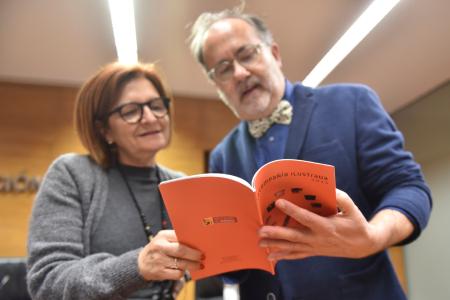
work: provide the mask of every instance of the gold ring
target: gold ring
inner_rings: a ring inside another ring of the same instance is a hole
[[[173,264],[171,268],[174,269],[179,269],[178,266],[178,258],[174,257],[173,262]]]

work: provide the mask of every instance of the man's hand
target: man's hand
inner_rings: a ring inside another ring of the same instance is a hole
[[[406,238],[413,230],[413,226],[407,218],[399,212],[389,209],[380,211],[369,223],[361,212],[346,193],[336,189],[336,199],[340,212],[333,216],[323,217],[293,204],[283,199],[276,200],[276,206],[282,211],[293,218],[302,226],[298,229],[276,226],[263,226],[259,232],[261,239],[260,246],[270,248],[269,259],[275,260],[288,259],[299,259],[314,256],[328,256],[354,258],[365,257],[382,250]]]

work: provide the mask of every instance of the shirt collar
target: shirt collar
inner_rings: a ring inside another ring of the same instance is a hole
[[[288,100],[292,105],[293,101],[293,96],[294,86],[291,82],[286,79],[285,80],[285,89],[282,100],[283,99],[284,99]]]

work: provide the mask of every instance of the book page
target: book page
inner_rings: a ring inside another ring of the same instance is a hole
[[[285,199],[301,207],[309,210],[323,216],[329,216],[337,213],[334,166],[299,160],[283,159],[270,162],[259,169],[255,175],[252,184],[256,189],[256,196],[259,203],[259,207],[263,220],[264,225],[271,225],[295,227],[299,225],[296,221],[287,216],[275,207],[275,201],[280,198]]]
[[[188,176],[180,177],[173,179],[170,180],[170,182],[177,181],[191,180],[195,178],[225,178],[230,181],[235,181],[247,187],[253,191],[254,191],[254,188],[245,180],[239,177],[232,175],[221,173],[203,173],[201,174],[192,175]]]
[[[254,192],[248,183],[244,184],[221,174],[205,174],[201,176],[191,176],[160,183],[160,190],[179,241],[187,245],[200,250],[205,254],[204,270],[190,272],[194,280],[209,276],[235,270],[253,268],[262,269],[273,272],[272,264],[267,260],[267,250],[258,246],[259,238],[257,233],[262,224],[257,207]]]

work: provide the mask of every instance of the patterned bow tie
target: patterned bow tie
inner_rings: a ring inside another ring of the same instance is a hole
[[[293,113],[291,104],[286,100],[281,100],[277,107],[270,116],[263,118],[251,121],[248,122],[248,126],[250,134],[254,137],[257,138],[261,137],[271,126],[274,123],[284,124],[286,125],[291,123]]]

